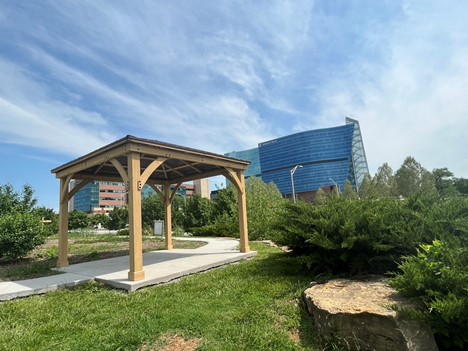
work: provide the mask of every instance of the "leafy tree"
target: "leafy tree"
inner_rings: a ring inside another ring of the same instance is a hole
[[[121,207],[119,208],[115,207],[109,214],[109,218],[108,229],[115,230],[124,229],[129,222],[128,208],[126,207]]]
[[[51,221],[51,223],[46,224],[45,223],[43,227],[45,235],[53,235],[58,233],[58,215],[53,209],[44,207],[45,206],[40,206],[42,207],[37,207],[33,209],[32,213],[36,214],[42,221],[42,219]]]
[[[214,204],[209,199],[203,198],[199,195],[195,195],[186,199],[185,214],[184,227],[187,231],[195,227],[201,227],[211,223],[213,218],[214,210]]]
[[[434,178],[435,184],[436,189],[441,196],[455,196],[458,192],[454,184],[453,173],[448,170],[448,168],[438,168],[431,171]]]
[[[43,227],[38,216],[32,213],[26,213],[12,212],[1,216],[0,217],[0,259],[4,259],[8,261],[17,259],[25,256],[36,247],[44,243],[45,239],[45,235],[43,233]]]
[[[90,224],[90,220],[87,213],[80,211],[75,210],[69,213],[68,222],[69,229],[77,229],[88,228]]]
[[[359,197],[362,199],[374,199],[379,197],[378,194],[378,190],[372,177],[368,174],[366,174],[363,180],[359,189]]]
[[[346,180],[344,184],[344,190],[341,196],[348,199],[358,199],[359,197],[359,195],[358,194],[349,180]]]
[[[215,217],[219,217],[221,215],[225,213],[230,216],[236,216],[238,211],[237,202],[237,191],[234,185],[230,185],[224,189],[219,189],[217,198],[215,202],[215,211],[214,213]]]
[[[271,225],[276,218],[281,213],[284,200],[276,185],[272,182],[267,184],[257,177],[249,177],[246,182],[246,188],[248,219],[249,238],[252,240],[262,240],[270,237]]]
[[[8,260],[13,260],[24,256],[33,249],[44,242],[44,234],[43,227],[41,223],[41,217],[33,211],[37,201],[34,195],[34,191],[31,186],[25,185],[21,194],[15,191],[12,185],[7,184],[5,185],[0,185],[0,258]]]
[[[407,197],[420,194],[429,194],[436,191],[435,186],[434,178],[431,173],[426,170],[420,163],[416,161],[413,157],[410,156],[406,158],[401,166],[395,174],[395,178],[398,194]]]
[[[185,207],[186,207],[185,203],[188,199],[181,196],[176,195],[172,203],[171,214],[172,224],[173,228],[178,227],[182,227],[184,226],[185,214]]]
[[[387,164],[389,163],[385,163],[379,167],[373,179],[374,185],[376,188],[376,192],[380,198],[385,197],[393,197],[398,196],[396,188],[396,183],[392,168]]]
[[[100,223],[103,228],[108,228],[109,218],[106,214],[98,213],[100,214],[95,214],[90,216],[89,220],[91,225],[94,226],[98,226]]]
[[[34,191],[30,185],[24,185],[21,194],[16,192],[11,184],[6,184],[4,185],[0,185],[0,215],[13,212],[28,213],[32,211],[38,200],[34,197]]]
[[[142,200],[142,221],[144,226],[149,226],[153,228],[154,220],[164,220],[164,205],[158,194],[154,194],[148,197],[147,197]]]
[[[454,181],[454,185],[458,192],[462,193],[460,194],[468,195],[468,179],[462,178],[455,178]]]
[[[36,205],[37,204],[37,200],[34,196],[34,191],[32,187],[27,184],[23,186],[23,189],[21,194],[19,206],[20,206],[20,211],[24,213],[27,213],[32,211]]]

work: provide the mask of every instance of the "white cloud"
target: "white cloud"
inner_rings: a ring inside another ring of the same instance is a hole
[[[68,105],[53,99],[48,93],[49,88],[34,81],[18,66],[10,62],[0,59],[0,71],[5,72],[0,78],[0,121],[2,128],[0,132],[1,142],[29,146],[52,151],[57,153],[75,156],[91,151],[95,148],[103,145],[113,137],[103,130],[107,125],[106,121],[96,112],[89,112],[74,106]]]
[[[465,96],[468,83],[468,42],[463,5],[454,6],[438,3],[430,5],[415,2],[407,8],[404,20],[395,23],[381,40],[389,44],[385,61],[367,61],[361,57],[351,65],[345,75],[330,82],[325,88],[321,97],[324,107],[320,116],[322,121],[339,118],[349,115],[360,120],[371,171],[373,172],[384,162],[389,162],[395,170],[400,166],[406,156],[412,155],[429,170],[446,166],[459,176],[468,176],[468,164],[466,142],[468,138],[468,104]]]

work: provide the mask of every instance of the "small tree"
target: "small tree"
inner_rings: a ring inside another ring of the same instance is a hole
[[[126,207],[121,207],[119,208],[115,207],[109,214],[109,220],[108,229],[115,230],[117,230],[125,228],[129,221],[128,208]]]
[[[186,199],[184,226],[186,230],[196,227],[201,227],[211,223],[213,218],[214,210],[214,204],[209,199],[203,198],[198,195],[194,196]]]
[[[44,233],[46,235],[53,235],[58,233],[58,215],[53,209],[44,207],[45,206],[40,206],[42,207],[33,208],[35,209],[31,212],[37,215],[42,221],[42,219],[46,220],[50,220],[51,222],[43,225]]]
[[[281,212],[284,200],[276,185],[273,183],[265,184],[260,178],[254,177],[249,177],[246,182],[246,189],[248,218],[249,238],[252,240],[258,240],[270,238],[272,229],[271,225],[277,218]]]
[[[358,194],[349,180],[346,180],[344,184],[344,190],[341,196],[348,199],[358,199],[359,197],[359,195]]]
[[[398,194],[404,197],[409,197],[415,195],[432,193],[436,191],[435,186],[434,178],[431,173],[426,170],[420,163],[416,161],[413,157],[409,156],[404,161],[402,165],[395,174],[395,178]]]
[[[378,190],[372,177],[368,174],[366,174],[359,189],[359,197],[362,199],[374,199],[379,197]]]
[[[455,178],[454,181],[454,185],[457,191],[464,195],[468,195],[468,179],[462,178]]]
[[[31,213],[21,213],[14,212],[0,216],[0,258],[8,260],[14,260],[25,256],[32,250],[39,245],[43,244],[45,240],[45,236],[43,234],[43,228],[39,217]]]
[[[237,190],[232,184],[224,189],[219,189],[215,202],[214,217],[218,217],[225,213],[229,216],[237,216]]]
[[[158,194],[154,194],[148,197],[147,197],[142,200],[142,221],[144,226],[148,226],[152,227],[154,223],[154,220],[160,220],[164,219],[164,205]]]
[[[99,214],[95,214],[90,216],[89,220],[91,225],[94,226],[98,226],[100,223],[102,227],[107,228],[108,228],[109,218],[106,214],[100,213]]]
[[[88,228],[90,224],[90,220],[87,213],[80,211],[75,210],[69,213],[68,223],[69,229],[79,229]]]
[[[41,223],[41,217],[33,211],[34,207],[37,202],[34,196],[34,190],[29,185],[25,185],[21,194],[15,191],[11,185],[7,184],[5,185],[0,185],[0,258],[8,260],[13,260],[24,256],[33,249],[44,242],[43,227]]]
[[[396,197],[400,194],[397,194],[396,183],[395,177],[392,168],[387,164],[389,163],[385,163],[379,167],[373,179],[376,194],[379,198],[386,197]]]
[[[439,194],[444,197],[453,196],[457,195],[459,193],[454,184],[454,180],[453,178],[454,174],[447,169],[449,168],[440,168],[432,170],[432,174],[434,178],[435,184],[436,189]]]

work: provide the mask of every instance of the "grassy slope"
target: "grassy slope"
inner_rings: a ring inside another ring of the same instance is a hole
[[[259,251],[259,255],[250,261],[186,278],[174,284],[145,289],[132,293],[125,293],[107,288],[95,283],[72,290],[65,290],[0,304],[0,350],[138,350],[142,345],[156,342],[161,336],[178,334],[188,338],[202,338],[201,350],[316,350],[320,345],[312,328],[313,322],[301,306],[301,293],[312,279],[297,270],[289,257],[284,253],[272,248],[254,244],[253,249]]]

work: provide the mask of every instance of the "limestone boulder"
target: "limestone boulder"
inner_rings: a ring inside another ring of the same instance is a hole
[[[348,350],[403,351],[434,351],[438,349],[429,327],[403,317],[398,314],[391,306],[404,307],[414,307],[414,303],[407,299],[402,297],[381,278],[371,278],[359,280],[338,279],[332,280],[324,284],[313,284],[304,293],[304,298],[309,312],[314,316],[316,327],[321,335],[345,345]]]

